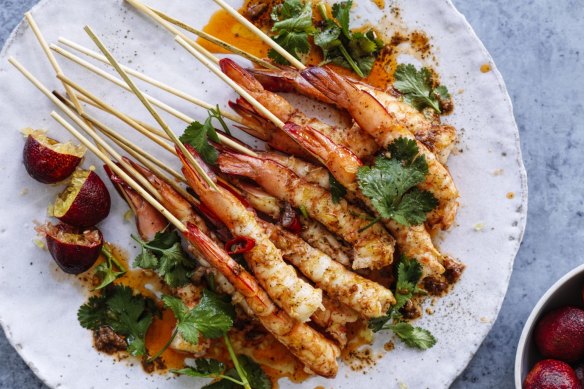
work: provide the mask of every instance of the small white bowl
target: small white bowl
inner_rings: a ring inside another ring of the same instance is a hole
[[[569,305],[578,306],[583,307],[582,296],[582,289],[584,285],[584,265],[580,265],[569,272],[554,284],[540,299],[532,311],[524,326],[517,348],[515,364],[515,383],[516,389],[521,389],[523,381],[530,370],[537,361],[544,358],[539,353],[535,344],[533,333],[536,325],[542,315],[556,308]]]

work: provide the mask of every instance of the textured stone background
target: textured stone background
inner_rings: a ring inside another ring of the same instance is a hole
[[[584,33],[584,8],[580,0],[522,0],[518,1],[496,0],[454,0],[455,4],[468,19],[490,52],[504,77],[514,105],[515,113],[521,134],[523,153],[528,172],[530,193],[528,225],[524,241],[516,261],[511,283],[500,315],[493,329],[468,367],[455,383],[452,388],[512,388],[515,350],[522,327],[533,306],[546,289],[565,273],[582,262],[580,255],[584,249],[584,208],[583,204],[584,182],[582,178],[584,130]],[[36,378],[9,344],[0,329],[0,388],[44,388],[43,384]],[[0,0],[0,47],[23,15],[37,0]]]

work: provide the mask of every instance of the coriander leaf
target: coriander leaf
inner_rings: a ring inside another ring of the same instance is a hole
[[[338,203],[346,194],[347,192],[346,188],[337,181],[332,174],[329,173],[329,180],[330,190],[332,197],[334,203]]]
[[[173,373],[195,377],[216,377],[220,375],[225,369],[225,365],[221,362],[214,359],[198,358],[194,360],[194,366],[188,366],[182,369],[172,370]]]
[[[252,388],[257,389],[272,389],[272,383],[259,364],[254,361],[246,355],[240,355],[238,357],[240,364],[244,371]]]
[[[403,161],[407,164],[411,164],[411,163],[419,153],[417,143],[414,139],[410,139],[402,137],[400,137],[393,142],[388,146],[388,150],[391,154],[391,158]]]
[[[217,119],[222,127],[223,131],[229,135],[231,135],[231,133],[225,121],[224,120],[223,115],[219,107],[219,105],[216,105],[216,108],[208,110],[209,117],[212,119]]]
[[[310,50],[310,44],[307,37],[315,32],[312,20],[312,3],[308,0],[303,6],[301,0],[285,0],[283,4],[277,5],[272,12],[271,18],[275,22],[272,29],[277,34],[272,38],[288,52],[298,59],[301,54],[307,54]],[[279,63],[286,64],[287,62],[282,56],[273,50],[270,50],[269,57]]]
[[[217,294],[208,290],[204,290],[200,303],[194,309],[189,309],[180,299],[170,296],[163,296],[162,299],[165,306],[171,309],[177,321],[177,330],[186,341],[193,344],[198,344],[200,334],[207,338],[217,338],[226,334],[233,324],[235,313],[233,308],[230,303]]]
[[[101,279],[101,283],[93,290],[98,290],[103,288],[110,284],[118,278],[122,276],[126,272],[124,268],[119,264],[107,246],[103,246],[101,250],[102,254],[106,257],[106,261],[97,266],[95,270],[95,274]],[[119,267],[121,271],[117,272],[113,269],[114,264]]]
[[[350,40],[352,39],[352,33],[349,26],[350,24],[350,12],[352,5],[352,0],[347,0],[349,1],[344,1],[339,3],[335,3],[332,7],[332,12],[333,16],[338,22],[340,26],[345,37]]]
[[[360,168],[357,174],[358,183],[362,193],[370,199],[372,204],[383,218],[390,218],[401,224],[408,226],[422,224],[426,219],[427,213],[437,206],[437,201],[431,193],[419,190],[414,187],[423,182],[428,172],[428,166],[424,156],[418,154],[418,148],[416,143],[400,137],[387,147],[391,152],[391,158],[378,157],[372,167],[367,166]]]
[[[100,284],[93,290],[98,290],[103,288],[110,284],[120,277],[125,273],[124,271],[118,272],[114,271],[111,265],[107,262],[103,262],[95,268],[95,273],[101,280]]]
[[[272,389],[273,385],[270,379],[261,368],[261,366],[245,355],[237,356],[241,367],[245,373],[250,385],[254,389]],[[203,387],[203,389],[241,389],[243,386],[224,378],[221,380]],[[227,370],[224,374],[224,376],[230,377],[236,380],[242,380],[235,368]]]
[[[214,165],[218,157],[218,152],[209,142],[210,139],[218,143],[219,139],[215,129],[212,124],[212,117],[210,117],[202,124],[197,121],[194,122],[189,125],[179,139],[184,143],[189,144],[195,148],[205,162]]]
[[[397,269],[397,277],[395,294],[396,304],[392,309],[396,312],[400,310],[415,294],[420,292],[417,285],[422,276],[422,267],[418,261],[402,256]]]
[[[80,307],[77,314],[78,320],[81,326],[84,328],[92,330],[97,330],[102,324],[106,320],[107,308],[104,302],[107,300],[107,296],[103,295],[104,296],[92,296],[88,301],[88,302]]]
[[[125,286],[113,285],[108,288],[103,290],[103,294],[99,297],[93,297],[84,305],[78,310],[78,318],[82,327],[95,330],[102,326],[109,326],[112,330],[120,335],[125,336],[128,344],[128,352],[133,355],[138,356],[146,354],[145,340],[146,333],[152,322],[154,316],[157,312],[155,304],[152,300],[141,295],[133,295],[133,290]]]
[[[158,275],[162,277],[167,284],[172,287],[179,287],[185,285],[190,281],[190,277],[196,266],[194,261],[186,255],[182,248],[180,238],[176,231],[171,229],[157,233],[152,241],[148,242],[144,242],[134,236],[131,237],[142,246],[142,252],[134,259],[134,266],[140,267],[146,269],[154,270]]]
[[[390,328],[406,345],[423,350],[429,349],[435,345],[437,341],[435,337],[427,330],[423,329],[419,327],[415,327],[408,323],[402,323],[404,322],[391,325]]]
[[[341,30],[335,22],[329,19],[325,23],[324,27],[314,35],[314,43],[318,46],[323,50],[323,57],[327,58],[330,51],[343,44],[339,39],[341,34]]]
[[[428,212],[432,211],[439,203],[432,193],[414,188],[404,195],[399,205],[395,210],[392,217],[395,221],[403,225],[419,225],[425,222]]]
[[[396,299],[396,304],[389,309],[386,315],[369,320],[369,328],[375,332],[385,329],[390,329],[386,324],[392,319],[401,317],[399,310],[404,307],[407,302],[412,299],[415,294],[422,293],[426,293],[417,287],[422,275],[422,268],[419,262],[403,255],[397,267],[396,284],[394,295]]]
[[[420,111],[427,107],[433,108],[436,112],[441,113],[440,102],[451,99],[446,86],[440,86],[433,88],[434,84],[430,70],[424,67],[417,71],[413,64],[399,64],[394,74],[395,80],[394,87],[403,94],[404,100],[409,104]]]

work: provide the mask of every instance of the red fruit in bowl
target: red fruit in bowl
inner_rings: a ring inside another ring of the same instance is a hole
[[[37,231],[45,235],[48,249],[55,261],[64,272],[71,274],[79,274],[84,272],[91,268],[99,256],[103,245],[103,237],[101,232],[96,228],[92,228],[85,230],[80,230],[62,223],[55,225],[48,223],[45,225],[37,228]]]
[[[97,224],[108,216],[111,204],[111,199],[107,188],[101,179],[95,172],[80,169],[74,172],[70,183],[67,187],[57,198],[54,204],[49,209],[49,214],[57,218],[64,223],[78,227],[89,227]]]
[[[25,129],[22,131],[26,138],[23,154],[23,161],[28,174],[39,182],[51,184],[64,180],[72,174],[82,159],[85,152],[85,148],[68,143],[61,143],[47,136],[45,131],[40,130]]]
[[[574,362],[584,357],[584,310],[574,307],[562,307],[546,314],[538,323],[535,332],[535,341],[542,355],[547,358],[552,358],[562,360],[568,362]]]
[[[547,359],[537,363],[528,374],[523,384],[523,389],[583,389],[573,369],[567,363],[560,361],[551,359]]]

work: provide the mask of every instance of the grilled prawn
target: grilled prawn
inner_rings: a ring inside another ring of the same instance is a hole
[[[341,130],[325,124],[317,119],[309,118],[301,112],[296,109],[283,98],[276,94],[265,90],[259,82],[248,72],[229,59],[221,59],[220,64],[221,68],[224,73],[248,92],[267,109],[284,122],[292,122],[301,125],[309,125],[317,128],[338,143],[350,148],[356,154],[360,156],[372,156],[379,148],[374,139],[365,132],[357,128],[353,128]]]
[[[369,216],[360,209],[349,204],[343,199],[335,203],[330,193],[318,185],[310,183],[282,165],[270,159],[252,157],[230,152],[222,152],[218,160],[218,164],[223,172],[247,177],[255,181],[267,192],[272,195],[288,202],[294,207],[305,209],[310,217],[322,223],[326,228],[335,233],[353,246],[354,254],[353,269],[360,269],[367,268],[378,269],[389,265],[393,262],[394,240],[383,227],[377,224],[362,231],[369,223]]]
[[[362,195],[358,186],[356,174],[363,165],[351,151],[344,147],[336,144],[324,135],[309,127],[302,127],[288,124],[285,129],[296,141],[317,158],[330,170],[337,180],[363,202],[368,205],[371,210],[375,212],[375,208],[371,204],[368,198]],[[427,230],[423,225],[406,227],[392,220],[384,219],[384,224],[393,235],[401,252],[407,256],[416,259],[423,267],[425,275],[441,275],[444,271],[442,256],[434,246]]]
[[[347,110],[359,125],[363,129],[375,138],[379,145],[386,147],[399,137],[416,140],[414,136],[403,126],[398,122],[393,114],[388,112],[376,98],[367,92],[361,90],[347,79],[340,76],[328,68],[322,67],[312,67],[303,71],[302,75],[315,87],[338,105]],[[428,165],[429,173],[426,177],[426,181],[419,185],[419,189],[431,191],[439,202],[438,208],[429,214],[428,222],[431,226],[446,229],[450,227],[454,221],[458,205],[458,191],[448,170],[441,164],[433,153],[420,142],[416,141],[421,152],[425,157]],[[340,143],[333,140],[336,144]]]
[[[357,88],[374,96],[385,108],[389,112],[394,115],[397,122],[409,131],[432,152],[436,155],[441,163],[445,163],[456,140],[456,130],[452,127],[429,119],[422,113],[403,101],[399,93],[386,92],[361,82],[353,82]],[[247,70],[268,90],[274,92],[295,92],[325,103],[335,104],[335,102],[322,93],[303,78],[297,69],[289,67],[282,67],[278,69],[251,69]]]

